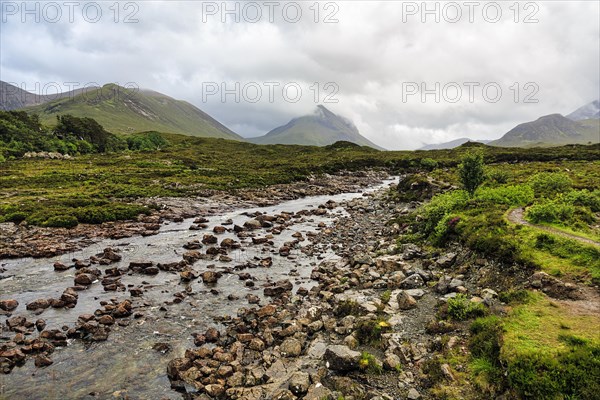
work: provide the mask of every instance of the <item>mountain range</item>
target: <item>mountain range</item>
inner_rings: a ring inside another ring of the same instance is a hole
[[[568,144],[600,143],[600,100],[596,100],[579,108],[565,117],[559,114],[552,114],[541,117],[534,121],[526,122],[518,125],[496,140],[476,140],[465,137],[442,143],[425,145],[418,150],[450,149],[459,146],[467,142],[477,142],[500,147],[539,147],[558,146]]]
[[[294,118],[286,124],[273,129],[263,136],[245,139],[222,124],[208,114],[191,104],[151,90],[131,90],[112,84],[96,87],[78,89],[68,92],[43,96],[28,92],[16,86],[0,81],[0,110],[22,110],[39,115],[44,124],[54,124],[58,115],[70,114],[79,117],[89,117],[95,119],[110,132],[124,134],[143,131],[157,131],[195,136],[223,138],[260,144],[290,144],[324,146],[340,141],[345,141],[378,149],[382,149],[360,134],[356,126],[349,120],[328,110],[325,106],[320,105],[310,114]],[[565,117],[559,114],[553,114],[541,117],[536,120],[520,124],[495,141],[475,140],[465,137],[442,143],[425,145],[420,150],[451,149],[472,140],[494,146],[515,147],[553,146],[568,144],[600,143],[600,99],[579,108]]]
[[[299,117],[293,119],[286,124],[270,131],[264,136],[249,139],[251,142],[259,144],[286,144],[309,145],[325,146],[340,141],[345,141],[354,143],[363,146],[367,146],[378,149],[382,149],[370,141],[360,134],[356,126],[349,120],[341,116],[335,114],[322,105],[318,105],[312,114]]]

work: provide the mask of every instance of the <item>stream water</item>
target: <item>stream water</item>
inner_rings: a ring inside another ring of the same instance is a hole
[[[242,248],[229,251],[232,262],[199,260],[192,267],[201,272],[210,269],[220,271],[270,256],[274,264],[269,268],[258,267],[244,270],[254,277],[255,287],[249,287],[235,274],[224,274],[215,287],[207,287],[200,279],[183,284],[178,273],[161,271],[158,275],[149,276],[130,273],[123,276],[122,281],[126,286],[144,287],[144,293],[135,310],[144,316],[132,319],[128,326],[112,326],[108,341],[88,343],[71,339],[67,347],[57,348],[51,356],[54,363],[46,368],[36,368],[31,359],[7,375],[0,375],[0,399],[180,399],[181,395],[171,389],[166,373],[167,363],[173,358],[181,356],[186,348],[193,347],[192,332],[203,332],[214,323],[214,317],[235,314],[240,307],[249,307],[244,295],[251,293],[261,298],[261,305],[269,302],[263,296],[263,284],[288,278],[295,286],[293,293],[300,286],[310,289],[314,284],[310,279],[311,270],[323,259],[337,257],[327,243],[312,243],[306,233],[319,231],[319,222],[328,225],[346,213],[342,207],[336,207],[323,216],[308,215],[293,219],[294,224],[273,238],[274,246],[255,245],[248,239],[241,241]],[[47,329],[59,329],[64,326],[72,327],[80,314],[93,314],[102,301],[130,299],[129,292],[105,292],[99,281],[80,293],[77,305],[72,309],[47,309],[38,315],[24,307],[31,301],[43,298],[59,298],[64,289],[73,285],[74,269],[56,273],[52,265],[58,260],[69,266],[73,258],[86,259],[108,247],[119,249],[123,259],[109,267],[127,267],[131,261],[149,260],[159,264],[180,261],[185,250],[182,246],[191,240],[199,239],[229,219],[240,226],[250,218],[244,214],[259,211],[270,215],[314,209],[330,200],[340,203],[389,185],[394,180],[387,180],[383,184],[355,193],[309,197],[261,208],[239,209],[209,218],[208,228],[198,231],[188,230],[194,219],[163,225],[157,235],[116,240],[104,240],[77,252],[49,259],[27,258],[1,261],[0,265],[6,270],[0,277],[0,299],[15,299],[20,303],[13,315],[21,315],[32,321],[42,317],[47,323]],[[287,257],[279,256],[278,249],[285,242],[293,240],[297,231],[307,238]],[[182,302],[173,304],[173,294],[185,290],[191,293]],[[158,343],[167,343],[171,349],[165,354],[152,348]],[[12,332],[0,333],[0,344],[13,338]],[[239,240],[232,231],[217,236],[220,241],[228,237]],[[252,232],[262,238],[268,233],[263,229]],[[228,295],[236,295],[240,300],[228,300]],[[6,316],[0,314],[0,324],[5,324]],[[102,270],[108,267],[96,266]]]

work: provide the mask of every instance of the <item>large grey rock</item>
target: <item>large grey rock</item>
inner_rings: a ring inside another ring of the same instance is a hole
[[[455,262],[457,257],[457,253],[448,253],[436,259],[436,263],[439,267],[443,268],[447,268],[452,266]]]
[[[334,345],[327,348],[324,355],[325,360],[328,368],[337,371],[350,371],[358,368],[358,362],[361,356],[359,352],[352,350],[346,346],[340,345]]]

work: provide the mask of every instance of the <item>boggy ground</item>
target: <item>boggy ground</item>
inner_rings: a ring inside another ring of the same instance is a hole
[[[489,398],[489,394],[479,391],[467,380],[468,324],[448,318],[448,299],[465,299],[469,314],[482,315],[492,308],[496,314],[508,313],[508,306],[498,300],[498,293],[507,289],[531,286],[564,298],[581,299],[580,289],[543,274],[516,267],[502,266],[455,245],[441,253],[410,244],[398,245],[396,239],[405,227],[388,223],[392,216],[412,212],[420,203],[396,204],[383,191],[347,202],[344,206],[349,215],[338,219],[333,228],[318,234],[315,243],[328,243],[342,259],[322,262],[310,274],[318,284],[311,289],[294,292],[283,281],[270,304],[240,309],[236,317],[218,320],[225,328],[220,331],[209,330],[180,358],[173,359],[169,364],[167,372],[173,388],[185,394],[183,398],[196,399],[224,398],[229,399],[421,399],[438,398],[441,386],[455,398]],[[509,399],[514,393],[508,392],[503,395]]]

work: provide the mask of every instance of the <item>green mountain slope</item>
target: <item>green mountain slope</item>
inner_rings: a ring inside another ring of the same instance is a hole
[[[117,133],[128,133],[144,131],[159,131],[203,137],[213,137],[240,140],[244,139],[217,121],[209,115],[187,102],[178,100],[157,92],[145,90],[131,90],[113,84],[109,84],[95,90],[89,90],[75,97],[56,100],[41,105],[24,108],[26,112],[39,114],[42,123],[54,123],[57,115],[70,114],[79,117],[89,117],[95,119],[110,132]]]
[[[540,118],[534,121],[521,124],[512,129],[499,139],[488,143],[492,146],[513,147],[536,147],[555,146],[569,144],[577,144],[600,143],[600,120],[595,120],[573,121],[558,114],[551,114]]]
[[[382,149],[381,148],[362,136],[354,124],[348,120],[333,113],[323,106],[319,104],[313,114],[300,117],[293,119],[288,123],[272,130],[265,135],[260,137],[249,139],[248,140],[254,143],[261,144],[293,144],[304,145],[327,146],[339,141],[345,141],[354,143],[363,146],[367,146],[378,149]]]

